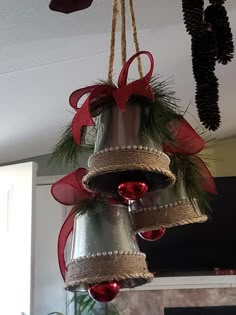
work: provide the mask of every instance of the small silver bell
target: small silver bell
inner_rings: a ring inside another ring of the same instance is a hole
[[[198,206],[197,200],[190,201],[186,194],[182,181],[178,179],[175,186],[159,192],[145,194],[143,198],[139,200],[131,202],[129,205],[130,216],[133,227],[136,233],[137,232],[155,230],[163,227],[168,228],[175,226],[193,223],[204,223],[208,218],[206,215],[202,214]]]

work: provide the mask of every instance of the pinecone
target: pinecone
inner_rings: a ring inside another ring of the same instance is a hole
[[[214,74],[212,72],[212,74],[208,76],[207,81],[200,84],[197,84],[196,89],[196,103],[200,120],[205,127],[210,130],[214,131],[218,129],[220,125],[221,120],[219,107],[218,104],[219,97],[218,84],[218,80]]]
[[[215,32],[217,44],[217,60],[219,63],[226,64],[232,60],[233,58],[234,52],[234,48],[233,37],[226,9],[221,5],[215,5],[217,4],[208,6],[204,12],[206,22],[210,23],[212,27],[212,30]]]
[[[215,69],[216,59],[216,43],[214,33],[211,31],[206,23],[202,23],[196,30],[192,37],[192,60],[193,72],[195,79],[197,83],[205,82],[209,75],[213,73]]]
[[[197,25],[199,25],[203,20],[204,0],[182,0],[182,8],[185,26],[188,33],[191,34],[193,33]]]

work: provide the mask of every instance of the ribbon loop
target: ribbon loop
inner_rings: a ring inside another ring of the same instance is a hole
[[[170,154],[174,154],[178,153],[186,155],[193,155],[199,153],[204,148],[205,144],[205,142],[200,136],[183,117],[170,122],[167,127],[171,133],[173,138],[175,141],[174,145],[166,144],[164,144],[164,150],[165,152]]]
[[[73,205],[78,204],[78,202],[82,199],[91,197],[91,193],[85,190],[82,184],[82,178],[87,174],[87,170],[83,168],[80,168],[76,170],[65,176],[61,179],[54,183],[51,188],[51,193],[55,200],[64,205]]]
[[[166,153],[170,155],[175,154],[191,155],[191,159],[195,162],[195,164],[199,169],[200,178],[199,178],[201,185],[202,189],[210,193],[215,194],[217,193],[215,184],[212,176],[206,165],[196,154],[202,151],[205,146],[205,141],[201,137],[191,126],[182,116],[181,118],[174,120],[169,123],[167,127],[171,133],[174,140],[174,145],[168,144],[163,144],[163,148]]]
[[[150,68],[149,72],[142,78],[144,79],[148,82],[150,82],[153,73],[154,67],[154,59],[151,53],[147,51],[140,51],[133,55],[124,65],[120,73],[118,81],[118,86],[119,88],[124,86],[128,84],[127,83],[129,69],[132,63],[137,57],[141,55],[145,55],[149,58],[150,62]]]
[[[96,87],[96,85],[92,85],[92,86],[85,87],[77,90],[73,92],[72,93],[69,98],[69,103],[73,109],[74,108],[75,110],[79,110],[78,103],[83,96],[87,94],[90,94]]]

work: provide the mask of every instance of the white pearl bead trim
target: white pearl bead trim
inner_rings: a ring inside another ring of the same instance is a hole
[[[121,146],[117,146],[103,149],[103,150],[96,152],[91,155],[88,160],[88,165],[90,165],[90,160],[95,156],[109,152],[121,150],[137,150],[148,151],[159,156],[161,156],[165,157],[168,161],[168,163],[170,163],[170,159],[168,156],[168,155],[161,151],[154,148],[150,148],[146,146],[143,146],[139,145],[140,146],[134,145],[126,145],[128,146],[123,145]]]
[[[157,210],[170,208],[176,206],[183,205],[187,205],[191,204],[191,202],[187,197],[186,199],[182,199],[173,203],[166,204],[158,206],[149,207],[145,207],[138,209],[133,210],[131,209],[129,210],[131,214],[140,213],[151,211],[153,211]],[[197,200],[195,199],[192,201],[197,202]]]
[[[75,259],[73,259],[69,262],[67,266],[73,263],[77,263],[84,260],[88,259],[92,259],[97,257],[106,256],[114,256],[129,255],[144,256],[146,259],[146,254],[142,253],[143,252],[131,251],[123,251],[113,250],[115,251],[102,252],[102,253],[100,252],[92,254],[89,253],[87,256],[82,256]]]

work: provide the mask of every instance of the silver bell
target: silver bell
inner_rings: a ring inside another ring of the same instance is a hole
[[[131,202],[129,206],[130,216],[133,227],[136,233],[137,232],[155,230],[162,227],[169,228],[175,226],[193,223],[203,223],[209,218],[204,214],[202,214],[198,206],[197,200],[190,201],[183,186],[182,180],[178,179],[175,186],[158,192],[145,194],[143,198],[139,200]]]
[[[140,252],[134,233],[132,229],[127,207],[120,205],[114,204],[107,207],[98,209],[94,211],[89,211],[84,214],[77,214],[75,217],[72,244],[71,259],[67,266],[67,270],[65,285],[66,289],[73,291],[87,290],[89,285],[98,284],[104,282],[117,280],[122,288],[129,288],[144,284],[148,282],[152,279],[153,275],[148,271],[144,254]]]
[[[147,137],[144,138],[140,133],[142,111],[145,110],[144,106],[137,103],[127,103],[125,110],[122,112],[115,103],[104,107],[97,119],[97,135],[94,154],[89,158],[88,163],[89,170],[88,174],[84,177],[83,182],[86,187],[92,191],[104,193],[117,194],[117,188],[121,183],[133,181],[144,182],[148,185],[149,191],[153,191],[158,189],[162,189],[175,183],[175,177],[169,169],[170,160],[168,156],[163,152],[161,147],[159,147]]]

